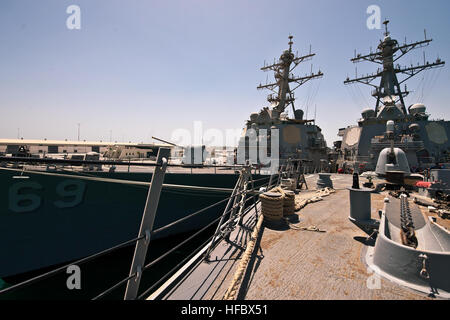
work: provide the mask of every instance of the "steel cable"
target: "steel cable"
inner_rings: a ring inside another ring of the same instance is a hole
[[[194,234],[189,237],[179,244],[171,249],[167,252],[162,255],[145,266],[144,265],[143,271],[149,268],[161,260],[180,247],[211,226],[219,220],[220,220],[222,216],[220,216]],[[244,203],[246,203],[257,196],[259,196],[259,192],[258,194],[252,196],[246,199]],[[233,210],[235,209],[235,207],[231,207],[228,211],[224,212],[225,215],[229,213]],[[224,227],[229,225],[229,221],[228,221],[224,223]]]
[[[92,300],[97,300],[103,297],[117,288],[121,285],[127,282],[137,276],[137,273],[133,273],[133,274],[115,284],[115,285],[104,291],[98,295],[93,298]]]
[[[170,275],[175,271],[182,265],[194,256],[198,251],[199,250],[196,250],[189,255],[168,272],[149,288],[136,298],[141,299],[145,296],[157,286]],[[203,244],[199,246],[199,249],[203,247],[212,240],[213,236],[210,236]]]
[[[142,271],[144,271],[163,259],[171,253],[197,236],[197,235],[201,233],[219,220],[222,217],[219,217],[213,221],[209,224],[179,244],[145,266]],[[128,277],[120,281],[112,287],[106,290],[92,299],[92,300],[96,300],[103,297],[117,288],[124,283],[136,276],[136,272]],[[148,289],[148,291],[152,290],[155,286],[163,280],[167,276],[165,276],[162,278]],[[180,265],[188,259],[186,258],[174,268],[165,275],[167,275],[174,271]],[[258,195],[255,195],[245,200],[245,204],[247,202]],[[206,245],[209,241],[213,238],[211,237],[203,244]],[[166,228],[161,228],[155,231],[159,232]],[[233,210],[235,208],[232,208],[225,213],[226,214]],[[196,251],[188,257],[188,258],[192,256]],[[140,299],[141,296],[137,298]],[[227,200],[229,199],[224,199]]]
[[[76,261],[48,272],[32,278],[24,281],[2,290],[0,290],[0,294],[7,293],[31,284],[49,277],[67,269],[69,266],[81,264],[114,251],[132,244],[146,237],[145,236],[141,236],[125,242],[110,248],[94,254]]]
[[[199,210],[191,214],[169,224],[157,229],[152,232],[152,236],[163,231],[179,223],[208,210],[226,201],[236,197],[245,193],[253,192],[259,188],[257,187],[254,188],[249,190],[243,191],[240,192],[232,196],[226,198],[206,207]]]

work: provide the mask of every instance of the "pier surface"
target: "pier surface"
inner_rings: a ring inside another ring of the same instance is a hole
[[[237,298],[249,300],[279,300],[330,299],[334,300],[373,299],[428,299],[426,295],[391,282],[373,273],[362,260],[367,246],[374,245],[366,240],[367,235],[349,221],[348,216],[350,211],[348,187],[352,185],[352,176],[332,174],[332,179],[336,192],[326,197],[321,201],[309,204],[289,218],[291,224],[272,225],[264,223],[251,261],[244,276]],[[211,263],[201,262],[184,276],[181,282],[163,294],[154,294],[150,298],[199,300],[222,299],[231,282],[238,267],[245,243],[248,239],[255,221],[254,215],[248,214],[244,229],[240,226],[231,234],[229,242],[222,241],[211,254]],[[384,194],[372,194],[372,218],[378,218],[378,210],[383,208]],[[308,186],[312,189],[316,188],[317,175],[306,175]],[[314,226],[327,232],[313,232],[294,228]],[[300,192],[306,195],[314,190]]]

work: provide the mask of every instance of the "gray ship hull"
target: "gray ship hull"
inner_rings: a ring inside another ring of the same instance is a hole
[[[152,178],[150,173],[117,173],[99,172],[83,178],[67,175],[27,172],[21,175],[21,171],[1,169],[0,176],[0,249],[1,256],[0,277],[10,276],[78,259],[109,248],[137,237],[149,186],[144,184]],[[238,178],[235,174],[175,174],[166,174],[164,183],[168,184],[210,187],[199,189],[179,189],[175,187],[163,187],[156,216],[154,230],[166,225],[229,196],[227,189],[233,188]],[[165,237],[198,229],[206,225],[222,214],[226,202],[155,235],[154,239]],[[110,178],[118,180],[111,183]]]

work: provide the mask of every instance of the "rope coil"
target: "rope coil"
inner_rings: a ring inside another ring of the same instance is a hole
[[[247,244],[246,249],[242,257],[233,279],[224,296],[223,300],[235,300],[237,296],[240,286],[241,280],[246,270],[252,256],[256,243],[258,237],[265,217],[261,214],[258,219],[257,223],[251,235],[250,240]]]
[[[283,217],[283,210],[285,195],[284,193],[278,192],[277,188],[270,191],[260,195],[262,216],[269,221],[280,221]]]
[[[296,197],[294,192],[289,190],[285,190],[280,187],[276,187],[265,193],[260,195],[262,212],[266,220],[271,221],[280,221],[285,216],[291,215],[304,207],[308,204],[320,201],[325,197],[335,192],[335,190],[327,187],[315,192],[313,196],[309,198],[304,198]]]

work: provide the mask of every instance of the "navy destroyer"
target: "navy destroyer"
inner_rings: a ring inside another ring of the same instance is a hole
[[[294,90],[311,80],[320,78],[324,76],[320,69],[317,73],[311,72],[304,76],[296,76],[291,72],[301,63],[309,60],[316,55],[310,52],[306,55],[300,56],[292,52],[293,36],[289,36],[289,48],[282,53],[279,59],[272,64],[264,65],[261,71],[274,71],[274,82],[258,85],[257,90],[266,89],[271,91],[267,98],[270,106],[264,107],[258,112],[252,113],[243,130],[243,134],[239,142],[239,148],[245,149],[247,158],[249,153],[251,154],[253,147],[254,155],[258,154],[258,163],[262,163],[261,154],[265,152],[265,146],[266,138],[270,143],[275,137],[275,130],[278,135],[278,153],[279,164],[283,165],[290,159],[304,160],[304,169],[311,171],[318,171],[328,164],[327,158],[327,146],[321,128],[315,124],[315,119],[305,119],[303,110],[295,107],[295,100]],[[287,111],[291,107],[294,118],[289,118]],[[268,148],[268,156],[273,156],[270,148]],[[257,137],[252,145],[252,136]]]
[[[396,62],[412,50],[428,46],[433,39],[428,39],[424,31],[425,40],[401,44],[396,40],[391,38],[388,28],[389,20],[384,21],[385,29],[384,38],[379,44],[376,51],[365,55],[358,54],[350,60],[354,63],[366,61],[382,65],[375,73],[357,76],[353,79],[347,78],[343,84],[352,84],[359,83],[373,87],[372,95],[376,100],[375,107],[364,109],[357,124],[340,129],[338,135],[343,139],[334,143],[338,164],[341,171],[374,171],[380,151],[389,146],[388,137],[384,134],[387,121],[394,121],[394,147],[402,149],[406,154],[412,172],[419,172],[426,168],[434,167],[437,163],[449,162],[450,141],[448,139],[450,132],[450,121],[438,120],[431,120],[424,104],[420,103],[411,104],[407,108],[405,99],[410,92],[404,83],[412,77],[425,70],[442,67],[446,63],[439,58],[432,62],[426,61],[425,56],[422,64],[402,66]],[[380,79],[379,85],[375,84],[376,79]],[[396,76],[401,75],[402,79]]]

